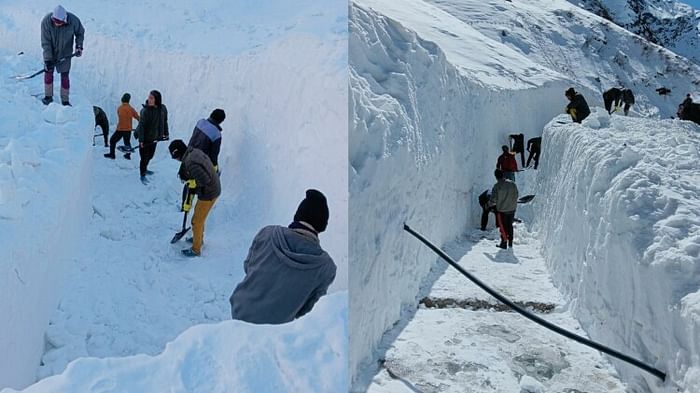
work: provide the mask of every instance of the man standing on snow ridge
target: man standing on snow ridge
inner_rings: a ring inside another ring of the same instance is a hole
[[[208,155],[217,173],[220,173],[218,164],[218,160],[221,144],[221,133],[222,129],[220,125],[225,119],[225,112],[221,109],[214,109],[211,113],[208,119],[200,119],[196,124],[189,142],[187,146],[199,149]]]
[[[53,11],[45,16],[41,23],[41,42],[45,67],[44,79],[45,97],[41,100],[46,106],[53,101],[53,87],[54,67],[61,74],[61,86],[60,93],[62,105],[70,105],[69,98],[70,81],[69,76],[71,61],[70,57],[73,53],[73,42],[75,37],[75,56],[80,57],[83,51],[84,29],[78,17],[67,11],[59,4]]]
[[[255,236],[244,264],[245,278],[238,284],[230,298],[232,318],[258,324],[282,324],[300,317],[311,311],[316,302],[324,295],[335,278],[336,266],[330,256],[321,248],[318,235],[327,228],[329,212],[325,196],[318,190],[308,189],[294,216],[294,221],[287,227],[275,225],[266,226]]]
[[[518,200],[518,190],[515,183],[506,179],[502,171],[497,168],[494,173],[497,181],[492,190],[489,202],[489,206],[494,206],[496,210],[496,220],[501,236],[501,242],[498,247],[504,249],[508,247],[513,247],[513,223]]]
[[[590,115],[590,110],[588,105],[585,99],[581,94],[576,92],[573,87],[566,90],[565,95],[570,102],[566,107],[565,112],[571,116],[573,121],[577,123],[581,123],[584,119]]]

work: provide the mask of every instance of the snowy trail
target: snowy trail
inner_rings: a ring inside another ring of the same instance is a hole
[[[242,264],[249,241],[238,234],[235,220],[225,218],[229,199],[224,192],[207,219],[203,257],[189,259],[180,255],[180,250],[190,245],[184,239],[173,245],[168,242],[181,227],[183,213],[179,212],[181,184],[176,177],[178,164],[167,155],[167,142],[159,143],[155,158],[148,167],[154,172],[147,187],[140,182],[138,172],[139,152],[132,153],[132,161],[125,160],[119,150],[115,161],[104,159],[101,141],[93,150],[92,216],[80,242],[82,246],[68,275],[71,279],[63,290],[59,306],[52,316],[46,335],[48,341],[39,374],[41,378],[62,372],[69,362],[79,357],[125,356],[143,353],[153,355],[160,353],[166,344],[192,325],[230,319],[229,294],[243,275]]]
[[[367,391],[371,393],[430,392],[518,392],[522,391],[605,392],[625,392],[625,387],[610,364],[596,351],[547,330],[515,313],[500,311],[497,301],[450,267],[434,282],[428,296],[410,321],[395,329],[402,329],[386,352],[382,369],[373,379]],[[569,312],[562,297],[552,283],[540,251],[541,244],[536,233],[531,233],[521,224],[516,224],[513,251],[496,248],[498,234],[495,228],[486,233],[476,230],[444,248],[468,271],[515,302],[531,305],[530,309],[549,321],[580,335],[587,336]],[[460,302],[470,304],[466,307],[455,305]],[[432,308],[425,307],[432,302]]]

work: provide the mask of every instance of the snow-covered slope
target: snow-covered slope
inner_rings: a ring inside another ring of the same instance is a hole
[[[339,267],[331,292],[347,289],[347,4],[337,1],[269,2],[262,4],[203,1],[194,9],[185,1],[103,3],[97,10],[93,1],[75,1],[65,6],[80,17],[86,29],[84,56],[73,61],[71,98],[74,107],[44,106],[31,95],[43,91],[41,77],[22,82],[10,81],[7,77],[42,67],[38,22],[57,4],[42,0],[5,1],[0,9],[2,132],[0,139],[1,226],[4,246],[11,258],[0,261],[3,293],[0,315],[12,315],[0,321],[0,345],[0,386],[21,387],[33,382],[44,350],[42,376],[60,372],[68,361],[83,356],[154,355],[191,324],[229,319],[228,296],[242,276],[242,263],[254,234],[265,224],[288,224],[306,188],[317,188],[327,194],[331,215],[327,231],[321,234],[321,242]],[[196,121],[218,106],[226,110],[221,157],[223,192],[207,222],[206,254],[196,265],[185,263],[178,254],[183,245],[168,246],[168,241],[181,222],[182,216],[178,211],[180,184],[175,177],[177,164],[169,158],[165,144],[161,144],[151,165],[156,172],[148,188],[138,183],[138,153],[133,161],[102,159],[103,148],[90,146],[93,132],[92,104],[103,107],[114,125],[117,101],[126,90],[132,94],[132,105],[138,108],[152,88],[162,91],[170,116],[171,138],[188,138]]]
[[[139,355],[120,358],[83,358],[73,362],[63,374],[45,379],[23,391],[27,393],[60,392],[68,393],[104,391],[121,392],[205,392],[220,393],[231,392],[254,393],[299,392],[347,392],[346,352],[347,348],[347,292],[343,291],[323,297],[308,316],[285,325],[254,325],[238,321],[227,321],[209,325],[199,325],[187,330],[167,345],[164,351],[156,356]],[[7,388],[6,393],[15,391]]]
[[[688,5],[678,1],[658,0],[569,0],[569,1],[613,22],[626,29],[691,60],[700,65],[700,11],[694,9]]]
[[[386,348],[381,335],[415,308],[417,295],[436,258],[401,230],[404,221],[440,245],[453,240],[478,221],[477,195],[493,184],[493,166],[508,134],[522,132],[528,138],[540,135],[544,126],[567,104],[562,92],[570,85],[583,92],[591,106],[602,106],[601,92],[621,83],[634,89],[637,100],[632,116],[668,117],[674,114],[682,97],[660,97],[654,90],[659,87],[694,91],[700,81],[700,68],[687,61],[565,1],[506,2],[498,0],[474,1],[440,0],[395,2],[378,0],[353,1],[350,12],[350,108],[351,112],[350,149],[351,238],[350,257],[354,262],[351,276],[350,367],[355,384],[367,383],[362,370],[376,370],[375,362]]]

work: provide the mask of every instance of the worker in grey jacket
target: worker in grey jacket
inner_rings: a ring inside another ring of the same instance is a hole
[[[504,249],[513,246],[513,222],[518,200],[518,190],[516,184],[509,180],[505,179],[503,171],[496,169],[494,174],[498,182],[493,186],[489,203],[490,206],[495,206],[496,212],[496,220],[501,236],[501,242],[498,247]]]
[[[230,298],[232,318],[258,324],[279,324],[289,322],[309,312],[320,297],[324,295],[335,278],[336,266],[330,256],[321,248],[318,235],[326,229],[329,213],[325,196],[317,190],[309,189],[306,193],[306,197],[300,204],[294,216],[294,221],[287,227],[274,225],[265,227],[255,236],[244,264],[246,276],[237,286]]]
[[[210,160],[206,154],[198,149],[186,146],[183,140],[177,139],[170,143],[169,150],[172,158],[181,162],[178,174],[181,180],[187,183],[190,193],[197,195],[197,201],[191,223],[193,235],[191,248],[182,250],[182,254],[188,257],[200,256],[203,242],[204,230],[206,219],[212,207],[221,193],[221,187],[219,179]],[[189,207],[183,205],[183,211],[188,211]]]
[[[41,43],[43,51],[43,58],[45,65],[44,81],[45,91],[45,97],[41,100],[46,106],[53,101],[53,84],[54,68],[61,74],[61,84],[60,95],[63,106],[70,105],[69,98],[70,83],[69,74],[71,66],[71,57],[73,53],[73,44],[75,38],[75,56],[80,57],[83,51],[84,29],[78,17],[67,11],[59,4],[53,11],[45,16],[41,23]]]

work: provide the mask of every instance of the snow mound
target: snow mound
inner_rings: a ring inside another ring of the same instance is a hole
[[[347,313],[348,293],[344,291],[323,297],[307,316],[283,325],[254,325],[239,321],[227,321],[211,325],[199,325],[189,329],[167,345],[164,351],[156,356],[139,355],[120,358],[81,358],[71,363],[63,374],[47,378],[24,390],[25,393],[65,393],[97,391],[144,392],[162,391],[164,387],[173,392],[281,392],[326,392],[330,393],[347,391]],[[5,388],[4,393],[16,392]]]
[[[542,236],[544,254],[556,284],[573,303],[574,311],[591,338],[639,357],[649,364],[668,372],[671,379],[691,391],[698,383],[696,370],[700,365],[700,348],[697,339],[700,328],[700,290],[700,180],[697,169],[700,158],[699,127],[689,122],[674,120],[654,120],[613,115],[608,118],[599,107],[583,125],[550,123],[544,130],[542,166],[537,176],[538,196],[533,205],[536,215],[536,227]],[[614,359],[621,373],[639,389],[660,391],[654,378]]]

